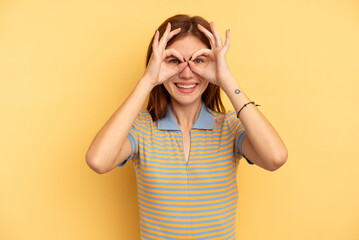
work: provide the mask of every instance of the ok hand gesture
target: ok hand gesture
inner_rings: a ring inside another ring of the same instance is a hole
[[[152,46],[153,51],[152,52],[150,60],[145,72],[144,77],[154,86],[158,85],[164,82],[177,73],[181,72],[187,65],[183,60],[181,56],[176,50],[172,49],[166,49],[167,43],[174,35],[178,34],[181,30],[180,28],[174,29],[176,30],[171,31],[171,25],[172,24],[168,23],[167,27],[161,39],[159,41],[159,33],[157,30],[156,32]],[[174,67],[169,65],[164,61],[172,56],[180,62]]]
[[[191,61],[188,61],[191,70],[197,74],[202,78],[221,87],[222,87],[225,82],[233,78],[228,67],[226,59],[226,54],[230,46],[230,41],[229,30],[226,31],[226,40],[223,46],[222,40],[214,26],[214,22],[210,22],[210,26],[212,33],[198,23],[198,28],[209,40],[211,45],[211,49],[201,49],[192,55]]]

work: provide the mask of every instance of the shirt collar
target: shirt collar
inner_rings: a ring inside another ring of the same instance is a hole
[[[197,120],[192,128],[193,129],[205,129],[212,130],[214,127],[214,119],[212,111],[209,108],[208,110],[203,102],[202,106]],[[168,104],[167,111],[167,115],[163,118],[159,120],[158,121],[158,129],[161,130],[177,130],[181,131],[181,130],[176,121],[174,118],[173,114],[169,105]]]

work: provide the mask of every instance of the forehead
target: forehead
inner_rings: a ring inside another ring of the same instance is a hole
[[[187,58],[187,57],[191,57],[194,53],[203,48],[208,48],[199,38],[190,35],[175,41],[166,47],[168,48],[172,48],[176,50],[178,52],[184,57]]]

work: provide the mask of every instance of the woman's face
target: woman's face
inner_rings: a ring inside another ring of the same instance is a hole
[[[201,96],[206,89],[208,85],[208,81],[202,80],[187,66],[184,70],[174,75],[170,79],[163,83],[166,89],[169,93],[172,101],[176,101],[180,104],[186,105],[197,102],[201,102]],[[190,59],[194,53],[201,49],[208,48],[201,40],[194,36],[187,36],[183,38],[178,40],[177,40],[167,47],[167,49],[172,48],[176,50],[186,61]],[[173,61],[175,62],[176,58],[174,56]]]

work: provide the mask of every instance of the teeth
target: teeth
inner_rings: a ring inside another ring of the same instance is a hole
[[[176,84],[178,87],[187,89],[192,88],[193,88],[197,85],[196,84],[190,85],[186,85]]]

